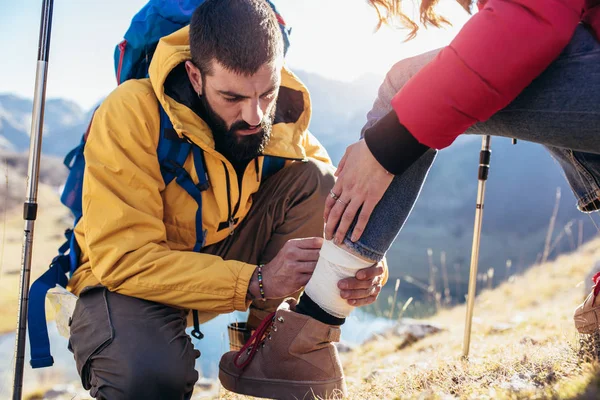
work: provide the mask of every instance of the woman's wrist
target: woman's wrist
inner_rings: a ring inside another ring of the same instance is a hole
[[[425,153],[430,148],[418,142],[416,138],[401,124],[394,110],[392,110],[371,127],[366,130],[364,134],[365,143],[377,161],[390,173],[396,175],[400,175],[405,171]]]

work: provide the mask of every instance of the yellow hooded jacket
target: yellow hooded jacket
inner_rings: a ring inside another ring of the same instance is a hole
[[[260,187],[263,157],[259,157],[257,169],[253,161],[246,168],[240,188],[235,170],[228,160],[215,150],[211,131],[204,121],[190,109],[164,93],[165,81],[173,69],[190,58],[188,26],[161,40],[151,62],[148,79],[127,81],[114,90],[105,100],[95,114],[85,149],[86,166],[83,189],[83,215],[74,232],[81,249],[80,265],[69,282],[69,289],[77,295],[87,286],[102,284],[112,291],[181,308],[200,310],[205,316],[247,309],[247,288],[256,266],[233,260],[226,261],[216,256],[192,252],[196,239],[196,220],[197,203],[174,181],[165,187],[158,162],[157,151],[160,124],[158,101],[162,105],[178,134],[187,137],[204,151],[206,170],[209,176],[210,188],[202,193],[202,214],[203,228],[206,232],[206,246],[226,239],[230,228],[218,229],[233,217],[239,225],[252,206],[252,196]],[[308,130],[311,112],[309,93],[302,83],[289,71],[283,68],[281,88],[294,94],[301,110],[283,108],[280,112],[294,114],[294,122],[275,122],[266,154],[297,161],[312,158],[331,163],[325,150]],[[184,166],[196,184],[198,180],[191,154]]]

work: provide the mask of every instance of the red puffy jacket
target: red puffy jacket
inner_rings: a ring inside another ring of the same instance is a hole
[[[392,105],[400,121],[419,142],[429,147],[440,149],[450,145],[459,135],[476,122],[485,120],[506,106],[555,60],[570,40],[578,24],[583,22],[590,26],[596,37],[600,39],[600,0],[489,0],[479,2],[480,11],[470,19],[449,46],[444,49],[400,90],[392,100]]]

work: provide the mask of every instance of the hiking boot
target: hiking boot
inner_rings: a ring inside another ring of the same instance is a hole
[[[324,399],[346,395],[346,387],[342,368],[337,350],[333,343],[339,341],[341,328],[322,323],[308,316],[294,312],[296,300],[288,299],[280,305],[276,312],[265,318],[246,345],[238,352],[228,352],[222,356],[219,366],[219,379],[225,388],[235,393],[259,397],[282,399],[310,399],[317,397]]]
[[[600,327],[600,306],[599,302],[596,302],[598,294],[600,293],[600,273],[596,273],[593,278],[594,285],[591,292],[587,297],[583,304],[579,305],[574,312],[574,321],[576,329],[582,334],[591,334],[596,332]]]
[[[275,312],[282,303],[288,298],[293,297],[297,301],[303,291],[300,290],[290,296],[284,298],[270,299],[265,301],[258,299],[253,300],[249,308],[249,312],[246,327],[253,333],[260,325],[265,318]]]
[[[255,300],[250,304],[249,311],[246,326],[252,333],[261,325],[264,319],[272,315],[282,303],[284,299],[277,299],[275,300],[266,300],[268,301]]]
[[[261,324],[264,319],[272,315],[286,298],[279,298],[277,299],[270,299],[265,301],[258,299],[253,301],[250,306],[247,322],[236,322],[228,324],[228,331],[230,343],[230,351],[239,351],[244,346],[251,336]],[[291,296],[297,300],[302,292],[302,289]]]

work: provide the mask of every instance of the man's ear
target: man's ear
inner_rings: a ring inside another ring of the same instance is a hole
[[[195,91],[199,96],[202,92],[202,74],[198,68],[190,61],[186,61],[185,66],[188,77]]]

